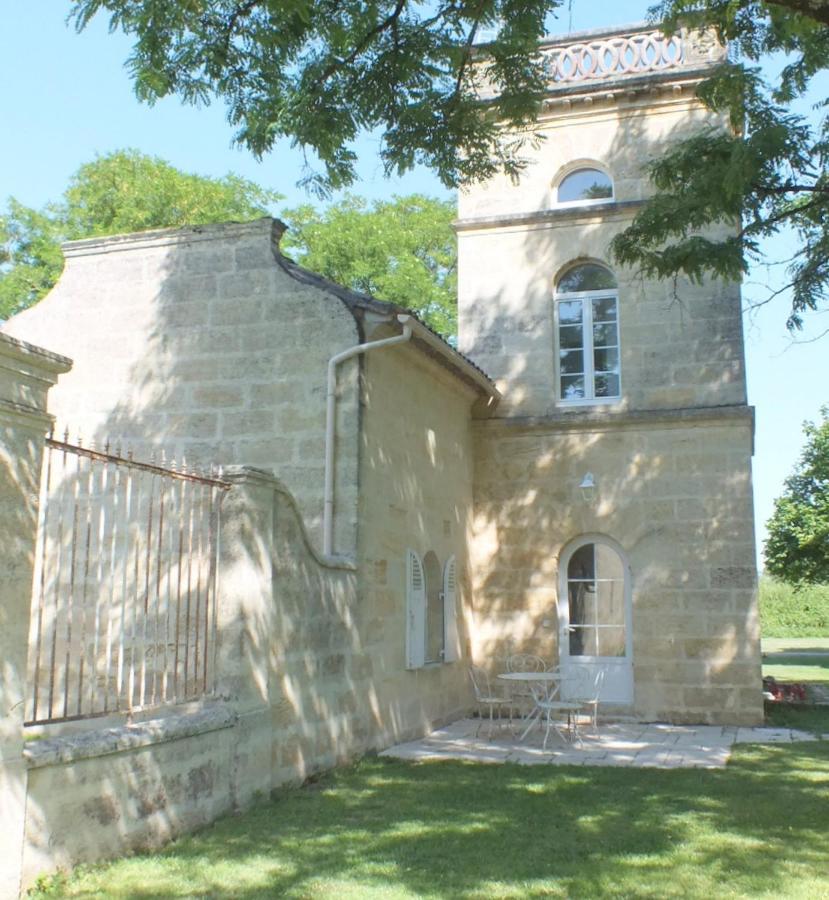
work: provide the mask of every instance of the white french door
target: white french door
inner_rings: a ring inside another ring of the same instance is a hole
[[[598,689],[599,701],[611,704],[628,705],[633,704],[633,672],[631,618],[631,588],[629,567],[621,552],[605,538],[587,536],[571,544],[561,556],[558,608],[560,631],[559,657],[563,675],[562,694],[566,699],[592,699]]]

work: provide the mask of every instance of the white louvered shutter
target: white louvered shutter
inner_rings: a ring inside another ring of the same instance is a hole
[[[424,572],[422,562],[418,554],[410,549],[407,554],[407,611],[406,634],[406,665],[408,669],[416,669],[424,666],[425,662],[426,614],[426,593]]]
[[[457,612],[456,563],[455,557],[451,556],[444,566],[443,604],[444,616],[444,636],[445,640],[444,655],[444,662],[451,662],[457,660],[460,655]]]

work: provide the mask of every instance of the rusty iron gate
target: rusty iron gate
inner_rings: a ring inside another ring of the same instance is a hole
[[[131,453],[70,444],[67,433],[62,441],[49,436],[45,447],[33,596],[26,724],[34,724],[88,718],[196,699],[213,691],[217,598],[217,564],[221,498],[229,485],[221,479],[220,470],[198,471],[162,461],[138,462]]]

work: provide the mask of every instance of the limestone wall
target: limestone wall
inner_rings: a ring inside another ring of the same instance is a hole
[[[40,738],[25,745],[29,780],[23,859],[25,885],[42,872],[158,846],[225,813],[245,808],[258,797],[402,738],[421,736],[431,723],[463,715],[470,705],[463,662],[413,673],[404,671],[404,565],[390,549],[428,539],[439,554],[461,553],[471,493],[467,464],[470,398],[456,390],[444,410],[426,388],[413,397],[411,423],[395,431],[378,422],[375,486],[395,477],[396,466],[407,453],[413,468],[396,503],[368,507],[380,517],[370,523],[366,538],[373,542],[385,524],[390,533],[387,564],[378,556],[362,559],[370,574],[363,577],[354,564],[323,562],[308,536],[295,501],[282,483],[260,470],[236,466],[226,473],[233,486],[224,500],[220,547],[215,695],[199,703],[146,711],[129,723],[118,717],[38,727]],[[394,392],[387,380],[411,377],[414,363],[389,353],[369,380],[368,416],[385,414]],[[446,465],[418,462],[430,442],[424,422],[429,422],[438,443],[447,449]],[[443,490],[442,507],[419,526],[418,498],[435,498]]]
[[[40,303],[4,324],[4,332],[72,355],[76,362],[73,372],[63,380],[51,399],[59,427],[102,444],[108,439],[132,445],[141,458],[158,449],[204,463],[245,464],[275,470],[295,495],[313,537],[318,540],[322,508],[326,367],[329,356],[360,341],[356,321],[343,303],[331,294],[294,280],[276,262],[273,245],[280,228],[272,219],[250,223],[163,231],[77,242],[65,246],[66,266],[58,285]],[[340,366],[336,543],[341,552],[354,552],[356,529],[358,424],[357,361]]]
[[[22,876],[27,885],[41,872],[154,847],[230,811],[241,809],[284,784],[298,784],[308,775],[351,758],[377,743],[377,729],[369,730],[367,712],[373,674],[359,650],[355,572],[349,565],[332,566],[321,561],[306,532],[296,502],[284,486],[264,471],[239,467],[227,471],[233,486],[224,503],[218,597],[216,694],[201,702],[144,711],[129,723],[119,716],[38,727],[39,739],[26,743],[25,756],[29,774]]]
[[[360,597],[359,614],[365,652],[374,672],[369,699],[374,725],[383,743],[424,732],[431,723],[448,721],[461,715],[470,705],[467,670],[467,621],[472,601],[466,574],[466,531],[471,509],[473,455],[470,408],[477,397],[409,347],[405,346],[366,355],[360,515]],[[414,671],[406,670],[405,645],[406,623],[406,553],[410,547],[422,558],[432,549],[443,567],[452,554],[457,558],[459,620],[463,658],[453,663],[430,665]]]
[[[504,395],[497,416],[541,416],[569,408],[557,403],[553,292],[558,275],[572,261],[585,258],[604,262],[614,269],[619,285],[622,397],[616,408],[640,409],[744,404],[746,398],[739,286],[718,282],[692,283],[644,280],[613,264],[608,253],[611,240],[630,223],[650,189],[644,166],[674,141],[713,121],[685,85],[652,86],[648,91],[588,95],[557,101],[537,125],[545,140],[527,156],[533,161],[516,185],[501,177],[461,192],[459,200],[459,347],[491,375]],[[562,171],[581,162],[599,164],[612,176],[615,192],[614,202],[578,208],[556,208],[555,189]]]
[[[645,720],[757,724],[762,720],[762,707],[751,480],[752,424],[747,409],[740,409],[613,423],[592,422],[570,427],[517,428],[505,422],[476,423],[476,493],[472,544],[472,585],[475,602],[474,655],[482,660],[498,660],[515,648],[556,659],[558,655],[558,559],[563,546],[580,535],[597,534],[616,540],[628,556],[632,577],[634,713]],[[598,488],[594,503],[586,503],[578,487],[585,472],[593,472]]]
[[[47,392],[59,376],[71,367],[70,360],[0,334],[0,585],[0,772],[0,822],[2,826],[2,852],[0,856],[0,900],[16,897],[21,881],[24,818],[26,806],[27,772],[22,754],[24,710],[29,686],[27,680],[27,660],[32,584],[38,519],[40,474],[45,435],[51,423],[47,410]]]

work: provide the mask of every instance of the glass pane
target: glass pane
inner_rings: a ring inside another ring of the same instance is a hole
[[[618,374],[599,374],[594,376],[594,396],[597,398],[614,398],[620,396],[620,382]]]
[[[596,595],[597,617],[598,624],[624,626],[625,622],[624,581],[598,581],[596,585]]]
[[[608,297],[606,298],[597,298],[592,300],[593,308],[593,318],[594,322],[616,321],[616,297]]]
[[[615,323],[607,324],[594,324],[593,331],[595,347],[607,346],[615,346],[618,344],[617,331],[617,327]]]
[[[580,348],[583,346],[583,331],[581,325],[562,326],[559,330],[560,345],[561,349]]]
[[[617,348],[594,349],[594,370],[598,373],[604,372],[607,373],[617,373],[619,368],[619,352]]]
[[[596,545],[590,543],[582,546],[573,553],[568,564],[568,580],[591,580],[595,578],[595,551]]]
[[[559,303],[559,321],[560,325],[573,324],[580,324],[582,320],[582,303],[579,299],[572,301],[564,301]]]
[[[563,293],[570,292],[611,289],[616,287],[616,280],[612,273],[603,266],[589,263],[574,267],[564,274],[558,284],[558,291]]]
[[[610,198],[613,196],[613,189],[611,180],[607,175],[599,170],[590,168],[583,168],[575,171],[566,176],[561,182],[558,189],[558,202],[562,203],[583,200]]]
[[[595,582],[570,582],[568,586],[569,614],[569,621],[571,626],[579,626],[584,624],[586,612],[594,605],[593,590]]]
[[[580,349],[576,350],[561,351],[559,354],[560,366],[560,370],[562,374],[581,374],[583,371],[583,353]]]
[[[598,655],[605,657],[623,657],[626,655],[625,638],[625,632],[623,627],[613,627],[611,628],[601,628],[597,630],[598,644]]]
[[[577,376],[561,376],[561,393],[562,399],[568,400],[577,399],[581,399],[585,397],[584,382],[584,377],[581,375]]]
[[[569,652],[571,656],[576,656],[585,655],[594,656],[598,655],[597,629],[593,628],[575,628],[571,630],[569,637]]]
[[[595,556],[598,573],[597,577],[603,579],[624,580],[624,566],[622,560],[617,552],[611,547],[604,543],[595,544]]]

